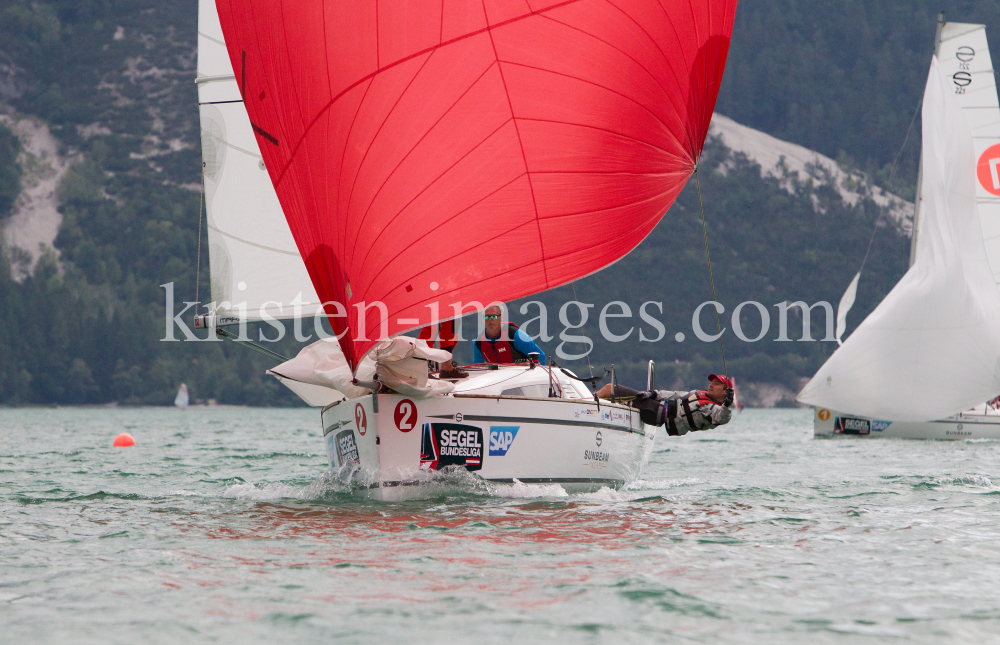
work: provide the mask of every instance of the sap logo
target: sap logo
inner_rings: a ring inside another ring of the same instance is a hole
[[[892,421],[874,420],[872,422],[871,429],[877,432],[881,432],[887,429],[891,425]]]
[[[513,442],[519,430],[519,426],[490,426],[489,456],[505,456]]]

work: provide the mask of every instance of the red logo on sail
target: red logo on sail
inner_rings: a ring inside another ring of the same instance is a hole
[[[977,166],[977,174],[979,182],[986,191],[996,196],[1000,196],[1000,144],[995,144],[983,152],[979,159]]]

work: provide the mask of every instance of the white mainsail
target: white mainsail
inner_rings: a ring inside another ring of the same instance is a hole
[[[227,51],[214,0],[199,0],[197,81],[198,85],[212,299],[220,316],[240,316],[240,305],[245,303],[244,318],[249,321],[260,320],[266,315],[276,319],[312,316],[320,309],[319,301],[291,233],[264,165]]]
[[[972,134],[977,165],[985,166],[977,174],[975,183],[977,203],[987,255],[995,282],[1000,283],[1000,176],[996,173],[1000,160],[1000,133],[1000,109],[993,67],[989,50],[985,25],[947,22],[942,24],[937,52],[938,63],[948,92],[954,95],[962,109]],[[989,150],[990,154],[983,156]]]
[[[1000,297],[987,254],[977,203],[976,148],[967,115],[956,97],[952,76],[933,58],[925,92],[922,119],[923,136],[920,234],[913,266],[873,312],[823,366],[799,395],[799,401],[867,416],[902,421],[926,421],[954,414],[994,397],[1000,390]]]

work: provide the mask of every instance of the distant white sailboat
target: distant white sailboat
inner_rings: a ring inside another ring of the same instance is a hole
[[[189,403],[189,394],[188,389],[185,383],[182,383],[179,387],[177,394],[174,401],[174,405],[183,410],[187,410]]]
[[[817,437],[838,434],[930,439],[1000,438],[1000,408],[995,397],[1000,390],[1000,219],[1000,108],[984,25],[945,23],[942,17],[923,102],[923,146],[909,271],[872,313],[822,367],[798,397],[800,401],[814,405],[814,432]],[[857,276],[847,291],[856,289]]]

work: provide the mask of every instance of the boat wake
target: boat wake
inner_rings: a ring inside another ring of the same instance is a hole
[[[510,484],[489,482],[463,469],[429,472],[426,479],[419,484],[419,492],[414,491],[414,497],[428,499],[458,496],[465,496],[519,499],[536,499],[553,498],[616,502],[642,499],[652,492],[706,483],[696,478],[664,480],[637,480],[621,491],[605,487],[593,492],[569,493],[560,484],[527,484],[517,480]],[[278,482],[257,484],[239,481],[228,486],[222,494],[226,498],[248,501],[298,500],[318,501],[369,497],[375,473],[364,473],[357,470],[328,471],[305,486]]]

